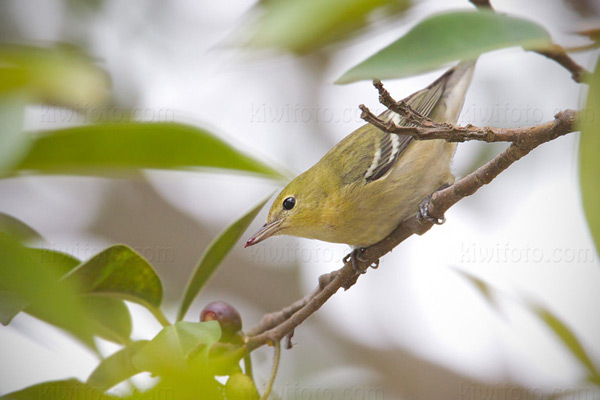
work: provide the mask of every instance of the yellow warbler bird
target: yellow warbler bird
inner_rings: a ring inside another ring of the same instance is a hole
[[[408,136],[387,133],[367,123],[347,136],[334,147],[316,164],[290,182],[278,195],[270,209],[266,223],[253,237],[248,240],[245,247],[253,245],[275,235],[290,235],[331,242],[348,244],[356,249],[374,244],[388,236],[401,222],[417,213],[421,202],[439,188],[454,183],[454,178],[450,168],[456,144],[440,140],[417,141]],[[461,111],[476,61],[465,61],[452,68],[427,87],[403,99],[413,110],[437,122],[455,124]],[[379,116],[385,121],[393,120],[397,125],[408,125],[402,116],[388,110]]]

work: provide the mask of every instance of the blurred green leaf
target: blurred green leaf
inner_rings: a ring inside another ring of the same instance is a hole
[[[140,340],[132,343],[103,360],[90,375],[86,383],[104,391],[141,372],[140,370],[133,365],[132,360],[133,355],[146,345],[150,341],[144,340]]]
[[[10,292],[13,298],[12,307],[8,311],[21,310],[18,306],[29,305],[35,308],[36,317],[63,329],[74,335],[91,348],[95,349],[91,328],[85,323],[87,319],[78,295],[73,285],[63,281],[59,281],[60,276],[58,272],[44,264],[31,254],[30,250],[5,234],[0,234],[0,289],[3,293]],[[3,322],[10,321],[11,316],[2,315]],[[1,312],[7,312],[4,305]],[[1,300],[6,301],[6,297]]]
[[[402,37],[343,74],[335,83],[348,83],[368,79],[382,79],[399,78],[425,72],[439,68],[452,61],[474,59],[483,53],[503,48],[517,46],[535,49],[545,48],[551,45],[550,35],[543,27],[533,22],[523,19],[486,11],[459,11],[436,15],[428,18],[418,24]]]
[[[52,48],[48,48],[0,44],[0,94],[17,90],[25,92],[30,100],[37,102],[43,102],[76,108],[82,108],[99,104],[106,100],[108,94],[109,82],[107,74],[79,51],[65,46]]]
[[[150,264],[142,257],[132,249],[124,245],[114,245],[97,254],[70,272],[63,280],[72,283],[77,286],[82,293],[92,293],[98,295],[108,295],[138,303],[144,306],[154,308],[159,307],[162,300],[162,285],[160,279]]]
[[[2,96],[0,93],[0,174],[9,169],[21,159],[29,146],[29,136],[23,132],[23,125],[25,102],[24,96],[20,93],[12,95],[8,95]]]
[[[29,256],[36,260],[39,265],[44,268],[49,268],[52,275],[56,277],[61,277],[80,263],[77,259],[67,254],[46,249],[28,248],[23,247],[23,251],[27,252]],[[14,292],[4,290],[0,290],[0,323],[7,326],[17,314],[31,305],[31,302]],[[36,316],[35,308],[28,310],[29,314]]]
[[[161,378],[159,383],[150,389],[143,392],[136,391],[130,396],[126,397],[127,400],[221,400],[225,400],[223,393],[223,385],[216,381],[214,377],[200,371],[183,371],[182,373]]]
[[[269,196],[262,201],[253,208],[236,220],[220,233],[207,248],[203,254],[190,279],[186,288],[178,311],[177,320],[182,320],[194,299],[211,276],[232,248],[239,240],[242,235],[271,196]]]
[[[134,391],[131,396],[126,397],[127,400],[226,400],[222,394],[223,390],[220,385],[213,377],[203,376],[199,376],[194,379],[190,378],[186,379],[177,378],[163,379],[155,386],[142,392],[137,390]]]
[[[600,375],[598,371],[578,339],[566,325],[566,324],[546,308],[537,304],[530,304],[529,306],[538,317],[555,333],[570,351],[572,355],[576,357],[580,362],[588,371],[590,380],[600,380]]]
[[[220,342],[213,345],[209,352],[209,366],[208,370],[212,375],[219,376],[228,376],[234,373],[241,372],[240,362],[247,354],[246,348],[240,343],[223,343],[223,337],[221,337]]]
[[[84,308],[93,332],[95,334],[107,340],[120,344],[124,344],[129,342],[132,329],[132,322],[129,310],[122,300],[112,298],[100,297],[93,295],[82,295],[80,299]],[[30,253],[44,265],[51,267],[59,276],[64,276],[81,264],[80,260],[68,254],[48,249],[40,248],[31,248]],[[36,317],[35,307],[25,310],[28,313]]]
[[[131,342],[130,338],[132,330],[132,319],[128,308],[122,300],[111,298],[88,295],[81,298],[82,303],[86,311],[86,314],[91,324],[91,328],[95,335],[97,335],[109,341],[119,344],[126,344]]]
[[[226,383],[225,390],[227,400],[259,400],[260,396],[256,387],[252,379],[243,373],[235,373],[230,376]]]
[[[113,396],[107,395],[93,386],[85,384],[75,379],[55,381],[37,384],[21,390],[7,394],[1,397],[0,400],[63,400],[67,399],[72,400],[115,400],[119,398]]]
[[[206,360],[210,346],[218,341],[221,336],[221,330],[217,321],[200,322],[196,323],[181,321],[164,328],[148,343],[139,350],[132,358],[133,366],[142,371],[147,371],[160,376],[178,375],[188,366],[189,356],[199,357]]]
[[[588,96],[585,107],[582,112],[580,127],[581,131],[579,147],[580,179],[583,204],[586,217],[596,246],[596,250],[600,253],[600,157],[598,156],[600,153],[600,63],[597,63],[595,70],[591,78]]]
[[[249,44],[256,47],[273,47],[288,50],[297,53],[303,53],[311,51],[328,44],[345,38],[358,29],[364,27],[377,9],[381,15],[388,16],[406,9],[411,3],[407,0],[273,0],[259,4],[261,14],[254,25]]]
[[[13,237],[19,241],[23,242],[26,241],[42,241],[43,239],[41,235],[31,227],[20,220],[14,217],[4,213],[0,212],[0,233],[3,233]]]
[[[37,259],[40,263],[49,267],[58,275],[62,277],[78,266],[81,262],[80,260],[66,253],[45,248],[29,248],[30,254]]]
[[[96,173],[103,170],[116,170],[130,168],[182,169],[196,167],[218,168],[259,174],[276,179],[284,179],[284,174],[237,150],[227,143],[205,130],[195,127],[174,123],[148,123],[128,122],[119,124],[106,123],[45,132],[34,137],[32,147],[24,159],[14,169],[50,173]]]
[[[480,278],[468,272],[458,268],[454,267],[452,269],[474,286],[475,288],[492,308],[496,311],[500,311],[498,302],[495,296],[495,288],[494,288]]]
[[[120,344],[129,343],[132,329],[131,316],[129,310],[123,301],[117,299],[100,297],[91,295],[85,295],[78,298],[85,315],[85,323],[89,328],[90,332],[107,340]],[[7,326],[19,312],[24,311],[33,316],[40,319],[45,319],[47,312],[45,311],[46,305],[33,302],[27,300],[15,292],[0,290],[0,323]],[[45,249],[27,249],[30,255],[35,259],[45,268],[50,268],[55,276],[62,276],[79,264],[78,260],[66,254]],[[46,322],[52,323],[52,320]]]
[[[0,323],[6,326],[12,321],[14,317],[26,308],[30,303],[30,301],[25,299],[20,295],[12,291],[0,289]]]

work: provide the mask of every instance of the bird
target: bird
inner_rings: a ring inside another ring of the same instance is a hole
[[[418,214],[420,205],[438,189],[452,184],[455,179],[450,168],[457,144],[440,139],[418,141],[407,135],[389,133],[367,123],[354,131],[339,142],[314,165],[291,181],[277,196],[271,206],[265,224],[246,242],[245,248],[277,235],[295,236],[335,243],[344,243],[353,247],[352,262],[355,267],[357,252],[384,239],[403,221]],[[431,84],[407,97],[403,101],[419,114],[439,123],[456,124],[460,113],[474,72],[476,60],[462,61],[448,70]],[[384,121],[392,121],[399,126],[414,126],[401,115],[387,109],[378,117]]]

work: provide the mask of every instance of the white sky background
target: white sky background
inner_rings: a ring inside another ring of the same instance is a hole
[[[577,387],[585,373],[551,332],[528,311],[523,302],[530,300],[544,304],[571,327],[596,363],[600,365],[599,262],[581,210],[576,161],[577,136],[570,135],[543,146],[513,166],[496,181],[449,211],[446,224],[420,237],[413,237],[383,259],[379,270],[368,273],[351,291],[338,293],[317,315],[337,335],[349,337],[371,347],[385,349],[389,346],[408,348],[425,358],[490,382],[511,380],[533,388]],[[341,73],[399,36],[406,28],[375,30],[366,39],[332,55],[329,64],[321,66],[313,60],[288,57],[255,59],[252,54],[224,49],[222,45],[252,1],[178,1],[153,3],[157,10],[140,1],[108,1],[100,19],[87,26],[91,48],[111,73],[120,101],[151,110],[174,110],[176,120],[215,128],[239,147],[298,173],[317,161],[331,145],[361,125],[356,106],[363,103],[378,111],[376,92],[367,81],[339,87],[330,83]],[[522,126],[550,120],[557,109],[579,107],[579,88],[562,68],[538,55],[510,49],[483,56],[479,62],[461,121],[482,125]],[[105,179],[42,177],[0,182],[0,211],[19,217],[40,231],[50,242],[67,247],[85,241],[99,247],[112,244],[85,231],[100,206],[100,197],[107,183]],[[84,380],[95,365],[93,357],[54,330],[26,316],[17,317],[14,328],[0,328],[0,395],[43,380],[75,376]],[[148,172],[147,177],[166,200],[193,218],[222,227],[274,189],[270,184],[242,177],[227,177],[218,182],[211,175],[169,172]],[[302,292],[313,289],[318,275],[338,267],[347,247],[306,240],[275,238],[258,246],[299,249],[289,256],[302,263]],[[519,14],[551,26],[554,39],[566,45],[573,40],[559,31],[571,28],[574,20],[558,1],[497,1],[493,3],[499,10]],[[63,39],[60,21],[51,22],[60,2],[12,1],[12,9],[24,19],[33,16],[44,23],[27,25],[25,34],[35,39]],[[415,78],[387,82],[387,87],[397,99],[422,88],[441,73],[437,72]],[[498,289],[499,312],[493,309],[458,271],[469,272]],[[425,1],[406,16],[413,23],[432,10],[469,6],[466,1]],[[481,144],[460,144],[454,165],[461,174],[473,163]],[[158,329],[146,315],[134,307],[139,337]],[[43,122],[40,109],[30,109],[27,124],[32,129],[49,129],[57,126]],[[293,351],[285,356],[281,379],[293,380]],[[321,83],[307,78],[307,67],[322,70]],[[590,69],[595,58],[581,54],[576,59]],[[35,327],[34,337],[44,337],[43,346],[22,330]],[[300,120],[277,116],[288,111],[299,114]],[[264,210],[251,229],[263,224]]]

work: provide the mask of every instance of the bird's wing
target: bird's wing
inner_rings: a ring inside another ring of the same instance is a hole
[[[395,164],[412,141],[410,136],[386,133],[367,123],[356,130],[341,141],[323,157],[322,164],[326,165],[331,180],[340,179],[342,185],[348,185],[364,179],[367,184],[382,178]],[[460,111],[466,90],[471,77],[475,61],[460,62],[456,67],[449,70],[427,87],[407,97],[403,100],[420,114],[431,118],[439,122],[447,122],[454,123]],[[388,110],[381,114],[380,118],[387,120],[392,119],[397,124],[403,126],[410,126],[403,117]]]
[[[382,177],[389,171],[412,140],[412,136],[404,135],[390,134],[379,130],[376,136],[377,141],[372,161],[364,176],[367,182],[372,182]],[[411,95],[403,100],[414,110],[424,116],[429,116],[434,107],[438,102],[444,92],[445,82],[444,75],[428,87]],[[414,126],[414,124],[405,121],[404,117],[389,110],[387,110],[378,117],[385,121],[392,120],[397,126]]]

